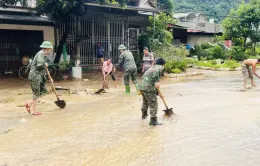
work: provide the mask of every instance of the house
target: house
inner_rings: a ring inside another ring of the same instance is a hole
[[[223,29],[221,25],[219,24],[215,24],[213,19],[210,19],[208,22],[204,14],[199,13],[195,13],[191,12],[189,13],[180,13],[174,14],[174,18],[178,21],[175,25],[169,25],[169,27],[172,27],[173,31],[174,40],[173,43],[177,45],[180,44],[189,44],[193,46],[194,46],[203,42],[213,42],[214,38],[215,35],[219,35],[223,33]]]
[[[148,19],[149,15],[154,15],[152,14],[159,11],[155,8],[154,8],[150,0],[141,0],[137,1],[129,1],[127,8],[123,9],[117,6],[109,5],[104,6],[96,3],[87,3],[85,7],[85,14],[79,17],[78,28],[79,26],[79,36],[89,36],[80,43],[80,53],[79,53],[82,66],[92,66],[98,64],[96,53],[96,48],[97,42],[101,44],[105,51],[105,57],[110,57],[114,63],[118,61],[119,54],[118,47],[121,44],[125,44],[128,49],[134,54],[136,60],[139,60],[138,38],[139,34],[143,33],[149,23]],[[72,29],[68,37],[67,42],[68,54],[70,55],[75,48],[76,30],[76,17],[72,17],[70,23]],[[62,23],[58,29],[57,38],[59,41],[64,33],[65,25]]]
[[[39,51],[39,46],[44,40],[48,40],[54,42],[54,30],[53,23],[50,19],[43,17],[39,16],[34,8],[35,8],[35,0],[28,0],[28,7],[22,7],[19,3],[15,6],[10,7],[6,8],[0,8],[0,72],[2,73],[6,71],[17,71],[22,65],[21,60],[23,56],[27,56],[32,57]]]
[[[117,62],[119,55],[118,46],[121,44],[125,44],[128,49],[132,51],[137,61],[139,61],[138,36],[145,31],[148,24],[149,24],[148,17],[158,11],[151,0],[138,0],[136,1],[129,1],[127,7],[123,9],[121,7],[114,5],[106,5],[104,6],[91,1],[91,3],[87,3],[85,7],[85,15],[78,17],[78,23],[76,17],[77,16],[72,16],[70,22],[70,31],[66,42],[68,55],[71,55],[75,48],[76,32],[76,27],[79,27],[79,36],[85,36],[84,40],[79,44],[79,53],[82,66],[97,65],[96,50],[96,44],[99,42],[105,51],[105,57],[110,57],[113,62]],[[6,9],[0,7],[0,71],[17,71],[20,67],[22,65],[21,60],[23,56],[34,56],[39,49],[41,42],[45,40],[48,40],[55,44],[59,41],[64,33],[65,24],[63,23],[56,24],[54,29],[54,23],[48,18],[41,16],[36,12],[35,7],[36,5],[35,0],[28,0],[28,7],[23,7],[17,3],[17,5]]]

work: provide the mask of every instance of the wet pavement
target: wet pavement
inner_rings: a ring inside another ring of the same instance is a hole
[[[51,100],[55,99],[51,94],[42,98],[38,108],[44,115],[33,117],[27,114],[19,104],[31,95],[27,83],[21,83],[18,87],[7,90],[9,85],[4,84],[0,93],[0,166],[5,165],[15,166],[20,165],[55,166],[60,165],[77,166],[81,165],[92,166],[189,166],[260,166],[260,116],[259,103],[260,87],[241,93],[242,80],[240,72],[209,72],[204,76],[182,79],[164,80],[161,89],[169,106],[174,108],[174,112],[178,115],[171,117],[164,117],[163,112],[164,107],[162,102],[158,97],[159,105],[158,120],[165,125],[153,127],[148,125],[149,119],[141,121],[141,96],[137,96],[132,87],[132,93],[128,96],[122,95],[123,87],[113,88],[106,93],[96,97],[85,91],[75,95],[63,95],[68,105],[64,110],[57,109]],[[88,88],[99,88],[95,83],[79,83],[73,83],[73,87],[86,89],[86,84],[90,84]],[[260,80],[255,81],[260,86]]]

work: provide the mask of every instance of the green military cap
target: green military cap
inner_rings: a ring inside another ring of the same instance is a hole
[[[125,45],[121,44],[120,46],[119,44],[118,50],[125,50],[126,49]]]
[[[52,50],[53,46],[52,43],[48,41],[44,41],[41,45],[40,48],[51,48]]]

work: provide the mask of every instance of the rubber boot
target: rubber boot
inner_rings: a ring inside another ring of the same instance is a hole
[[[146,119],[148,116],[147,111],[143,112],[142,113],[142,119]]]
[[[149,124],[150,125],[154,125],[152,126],[158,125],[162,125],[162,123],[160,123],[157,121],[157,117],[153,117],[155,118],[151,118],[151,120]]]
[[[123,94],[130,94],[130,85],[126,85],[125,88],[125,93]]]

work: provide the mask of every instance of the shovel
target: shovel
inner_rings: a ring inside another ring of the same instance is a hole
[[[68,91],[72,89],[65,88],[58,86],[56,86],[55,89],[58,90],[68,90]]]
[[[166,115],[175,114],[173,112],[173,108],[168,108],[168,107],[165,101],[164,97],[161,97],[162,100],[166,108],[167,109],[162,111],[164,111]],[[161,94],[160,88],[159,90],[158,88],[158,93]]]
[[[57,98],[57,101],[54,102],[57,106],[61,108],[65,108],[66,104],[64,100],[60,100],[57,93],[56,89],[54,85],[53,80],[50,75],[48,68],[46,66],[46,70],[48,75],[50,79],[50,81],[52,85],[54,91]]]

